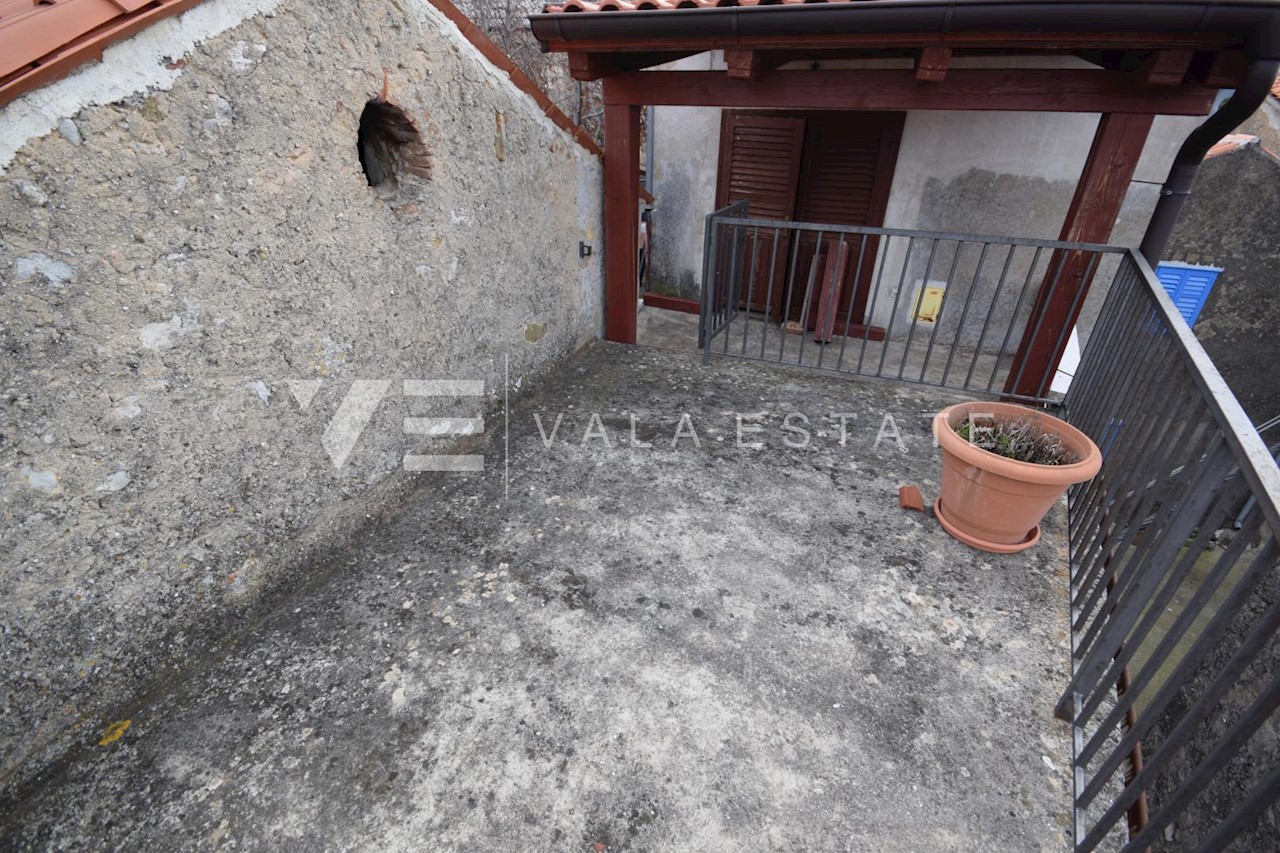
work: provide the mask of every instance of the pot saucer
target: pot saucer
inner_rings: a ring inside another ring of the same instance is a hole
[[[941,498],[937,497],[932,505],[935,515],[946,532],[954,538],[974,548],[988,552],[1004,554],[1015,553],[1025,550],[1037,544],[1041,537],[1041,530],[1039,525],[1030,531],[1025,539],[1021,543],[1011,544],[992,543],[973,536],[962,531],[951,523],[942,512]]]

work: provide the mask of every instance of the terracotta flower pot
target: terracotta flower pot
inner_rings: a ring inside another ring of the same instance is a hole
[[[968,402],[946,408],[934,417],[933,432],[943,452],[940,495],[933,509],[947,533],[973,547],[994,553],[1013,553],[1033,546],[1040,538],[1039,522],[1069,485],[1086,481],[1096,475],[1103,461],[1099,449],[1089,437],[1066,422],[1039,411],[1012,404],[989,402]],[[1017,461],[977,447],[953,430],[972,414],[993,416],[997,420],[1028,418],[1040,429],[1056,436],[1080,461],[1065,465],[1044,465]]]

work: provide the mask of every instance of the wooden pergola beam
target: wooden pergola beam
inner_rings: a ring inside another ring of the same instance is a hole
[[[1214,55],[1204,76],[1203,83],[1212,88],[1235,88],[1242,82],[1247,70],[1247,61],[1243,53],[1239,51],[1224,51]]]
[[[1157,51],[1143,64],[1142,73],[1148,85],[1180,85],[1188,73],[1195,54],[1193,50],[1173,50]]]
[[[616,70],[608,58],[599,54],[576,52],[570,52],[567,56],[571,79],[579,81],[594,81]]]
[[[670,62],[692,55],[693,51],[665,51],[607,54],[592,53],[576,51],[567,54],[570,75],[573,79],[583,81],[592,81],[623,72],[635,71]]]
[[[1153,86],[1145,83],[1139,75],[1118,71],[1061,69],[950,70],[940,82],[920,82],[910,70],[861,69],[857,70],[780,71],[755,80],[737,79],[715,71],[661,71],[622,73],[610,77],[604,100],[608,104],[858,110],[976,110],[1129,113],[1133,114],[1206,115],[1217,91],[1198,83]]]
[[[736,49],[724,50],[724,59],[726,63],[728,75],[733,78],[747,80],[756,80],[766,71],[765,55],[761,51]]]
[[[920,81],[935,82],[942,82],[948,73],[952,52],[950,48],[937,46],[922,48],[915,64],[915,78]]]

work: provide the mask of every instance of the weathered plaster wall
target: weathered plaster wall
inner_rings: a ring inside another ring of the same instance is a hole
[[[655,207],[651,217],[655,236],[652,246],[651,289],[659,293],[694,299],[700,298],[705,218],[715,207],[719,151],[721,112],[719,108],[693,107],[657,107],[654,111],[654,132],[650,138],[654,148],[654,187]],[[658,67],[662,70],[721,70],[725,67],[721,52],[714,51],[684,58]]]
[[[531,98],[485,62],[438,10],[424,2],[319,3],[214,0],[108,51],[104,61],[0,111],[2,139],[14,152],[0,178],[0,393],[0,781],[11,781],[76,738],[96,740],[104,714],[153,678],[164,678],[235,626],[265,595],[303,580],[302,567],[405,490],[432,481],[402,470],[405,453],[445,453],[452,443],[403,433],[404,416],[489,416],[487,430],[499,429],[507,363],[511,390],[597,335],[601,320],[600,253],[580,261],[577,242],[600,238],[601,165],[548,120]],[[411,179],[387,200],[368,187],[356,155],[357,123],[363,104],[381,88],[386,69],[390,98],[416,119],[435,158],[431,180]],[[483,379],[486,397],[435,401],[404,396],[404,379]],[[335,412],[356,413],[356,380],[369,402],[386,392],[340,468],[325,451],[340,451]]]
[[[1057,240],[1098,125],[1098,114],[985,112],[910,112],[907,119],[886,217],[888,227]],[[1187,134],[1200,122],[1199,118],[1157,117],[1108,242],[1136,247],[1143,233],[1172,159]],[[994,308],[993,327],[1004,329],[1016,307],[1018,291],[1034,258],[1034,250],[1021,249],[1009,267],[1008,282],[1014,283]],[[1115,262],[1101,262],[1079,321],[1082,345],[1086,343],[1115,271]],[[984,267],[978,299],[965,321],[974,328],[960,340],[973,344],[987,314],[981,296],[991,297],[1002,267]],[[959,264],[948,299],[965,299],[977,258],[967,257]],[[1033,288],[1015,319],[1010,345],[1016,344],[1034,300]],[[906,246],[889,258],[885,281],[895,283]],[[1050,257],[1044,252],[1030,280],[1036,290],[1049,270]],[[904,294],[895,323],[903,329],[912,304],[910,294]],[[930,279],[946,278],[950,256],[937,258]],[[877,310],[876,322],[887,326],[893,303]],[[913,290],[924,269],[915,262],[908,278]],[[948,340],[951,330],[945,323],[939,334]]]
[[[1256,423],[1280,414],[1280,381],[1276,378],[1280,357],[1280,289],[1276,285],[1280,264],[1280,161],[1255,146],[1204,162],[1165,253],[1170,260],[1221,267],[1222,271],[1195,327],[1195,333],[1232,388],[1250,418]]]
[[[1097,116],[1085,114],[1029,114],[1006,112],[961,112],[917,111],[907,114],[885,219],[886,227],[1052,239],[1057,237],[1097,124]],[[917,242],[903,286],[908,289],[898,301],[898,315],[893,318],[894,296],[909,245],[900,239],[884,257],[882,281],[885,292],[876,305],[872,322],[904,335],[910,327],[911,306],[927,261],[929,244]],[[1020,250],[1013,258],[986,344],[999,344],[1017,301],[1017,292],[1035,255],[1034,250]],[[970,248],[948,289],[948,301],[962,305],[978,258]],[[974,344],[987,317],[986,305],[977,298],[966,318],[965,343]],[[1001,254],[997,263],[985,263],[979,294],[993,294],[1004,262]],[[943,245],[943,257],[936,257],[929,279],[946,279],[954,245]],[[953,331],[946,320],[939,336],[946,341]],[[1024,301],[1024,313],[1030,309],[1030,299]],[[1043,257],[1038,268],[1048,263]]]
[[[688,107],[663,107],[655,110],[655,156],[654,195],[656,204],[652,217],[654,233],[650,288],[656,292],[695,299],[700,296],[705,218],[715,207],[721,112],[718,108]]]

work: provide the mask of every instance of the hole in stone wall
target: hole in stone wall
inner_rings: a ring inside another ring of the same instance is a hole
[[[414,122],[402,109],[379,96],[368,101],[360,115],[357,144],[360,164],[371,187],[394,189],[404,174],[425,178],[431,178],[431,160],[425,143]]]

